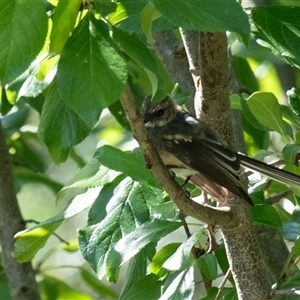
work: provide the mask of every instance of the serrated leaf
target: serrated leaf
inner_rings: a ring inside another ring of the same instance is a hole
[[[282,221],[280,217],[280,216],[275,208],[269,205],[258,205],[252,208],[252,212],[253,220],[257,223],[263,224],[276,228],[282,228]]]
[[[298,88],[293,88],[289,90],[288,90],[286,94],[287,94],[289,104],[291,108],[295,115],[299,116],[300,114],[300,89]]]
[[[300,31],[299,17],[300,11],[300,7],[292,6],[270,6],[254,8],[252,11],[252,19],[258,31],[257,39],[259,38],[262,45],[271,49],[273,53],[293,65],[300,67],[299,41]]]
[[[103,22],[94,18],[93,14],[88,13],[75,29],[72,35],[66,43],[58,64],[57,75],[57,85],[59,93],[64,94],[64,101],[68,107],[74,111],[79,117],[89,123],[89,125],[94,126],[98,120],[102,110],[117,101],[124,87],[127,77],[127,72],[125,62],[121,56],[117,53],[112,40],[110,37],[107,25]]]
[[[132,231],[135,232],[136,228],[140,228],[139,225],[149,221],[149,213],[146,201],[148,194],[146,184],[133,181],[128,177],[117,185],[112,192],[112,197],[104,209],[106,210],[106,215],[102,221],[96,225],[92,225],[80,230],[79,233],[79,245],[84,257],[90,264],[97,273],[99,277],[103,277],[107,273],[108,279],[111,276],[106,268],[110,268],[114,264],[111,262],[106,262],[109,251],[124,235],[124,239],[130,236]],[[107,202],[107,198],[102,200]],[[106,192],[103,196],[107,196]],[[102,201],[99,196],[99,201]]]
[[[60,54],[66,42],[74,28],[76,20],[78,14],[81,1],[79,0],[67,1],[69,0],[60,0],[55,10],[53,17],[53,24],[50,36],[50,44],[49,51],[58,54]]]
[[[261,131],[269,131],[270,129],[264,126],[257,120],[255,116],[252,112],[249,106],[248,101],[242,98],[240,98],[240,101],[243,113],[244,116],[247,121],[248,122],[249,122],[252,127]]]
[[[247,16],[243,10],[240,4],[233,0],[221,2],[219,0],[203,1],[185,0],[187,1],[157,0],[153,0],[152,2],[157,10],[169,21],[175,25],[184,29],[206,31],[233,31],[238,33],[247,41],[250,31],[250,27]]]
[[[164,288],[164,292],[163,295],[158,299],[160,300],[181,299],[190,300],[192,299],[195,287],[194,276],[194,271],[193,267],[189,267],[191,268],[178,272],[176,272],[167,277]]]
[[[3,86],[15,79],[26,70],[42,48],[46,37],[48,24],[45,4],[43,0],[29,0],[25,1],[21,0],[4,0],[0,2],[0,43],[2,46],[0,50],[0,78]]]
[[[117,277],[120,266],[127,261],[136,254],[149,243],[156,242],[160,240],[163,237],[177,229],[181,226],[181,223],[155,219],[155,220],[146,222],[137,228],[136,230],[125,236],[120,240],[110,252],[107,261],[107,275],[110,280],[115,281]]]
[[[212,253],[208,253],[210,254],[205,254],[200,257],[196,260],[196,263],[199,269],[208,279],[212,280],[216,279],[216,278],[218,274],[218,267],[217,260],[214,254]]]
[[[263,125],[279,133],[283,136],[287,136],[288,132],[287,128],[288,124],[284,122],[282,118],[280,106],[276,98],[272,93],[264,92],[255,92],[248,98],[247,103],[252,113],[259,122]]]

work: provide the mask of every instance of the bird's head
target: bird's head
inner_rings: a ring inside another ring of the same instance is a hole
[[[145,98],[142,108],[141,107],[141,112],[144,118],[144,123],[146,127],[150,127],[151,128],[156,127],[160,127],[165,125],[171,121],[175,118],[177,109],[176,110],[176,105],[173,101],[169,96],[167,96],[162,100],[160,102],[154,103],[151,100],[151,96],[149,96]]]

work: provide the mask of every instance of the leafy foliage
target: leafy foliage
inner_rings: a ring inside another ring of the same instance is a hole
[[[243,113],[244,133],[248,152],[263,160],[266,156],[283,158],[287,170],[299,175],[299,87],[295,86],[287,94],[290,106],[284,105],[280,95],[274,94],[271,85],[268,91],[259,91],[262,81],[254,67],[258,52],[263,53],[262,58],[278,62],[257,44],[268,48],[277,56],[298,69],[300,65],[299,48],[299,7],[283,6],[260,7],[249,10],[247,15],[238,2],[231,0],[223,3],[213,0],[207,5],[207,1],[108,1],[104,0],[86,1],[86,6],[80,1],[51,1],[52,5],[41,0],[29,1],[5,0],[0,2],[0,43],[7,46],[0,48],[1,113],[8,143],[15,163],[14,170],[18,190],[29,183],[46,186],[57,194],[57,202],[65,206],[60,212],[37,225],[17,234],[14,256],[21,262],[32,260],[56,230],[67,220],[88,209],[87,225],[78,231],[78,248],[96,275],[79,267],[81,279],[96,293],[112,299],[192,299],[196,286],[195,273],[199,273],[213,284],[203,299],[215,299],[218,292],[213,280],[228,271],[228,263],[223,245],[212,253],[206,253],[196,260],[192,254],[195,249],[204,252],[208,249],[206,232],[199,222],[190,237],[181,239],[173,233],[181,228],[179,213],[146,166],[138,148],[128,151],[121,150],[124,145],[100,145],[88,163],[73,150],[88,137],[102,133],[113,126],[105,119],[107,108],[125,130],[129,129],[124,112],[118,100],[126,84],[130,85],[139,106],[145,95],[152,94],[157,100],[172,92],[174,85],[158,56],[153,51],[153,33],[171,29],[177,33],[179,27],[191,30],[214,31],[231,31],[239,50],[249,46],[247,55],[231,47],[238,78],[245,91],[232,97],[232,106]],[[299,234],[288,235],[282,224],[298,229],[300,221],[294,218],[278,204],[273,207],[268,204],[268,197],[286,190],[286,186],[268,182],[260,177],[250,176],[249,192],[256,205],[252,211],[254,222],[283,229],[283,234],[295,243],[291,251],[299,257]],[[89,295],[80,292],[57,279],[45,274],[39,285],[44,300],[57,298],[92,299]],[[68,183],[54,179],[47,173],[50,157],[57,164],[71,158],[80,169]],[[126,262],[129,266],[123,288],[119,295],[95,277],[117,283],[120,270]],[[38,130],[26,127],[27,118],[35,109],[40,116]],[[235,287],[228,287],[221,291],[221,299],[236,299]],[[299,190],[287,197],[294,206],[299,204]],[[300,282],[297,273],[284,284],[294,287]],[[171,234],[175,236],[169,244],[161,246],[161,241]],[[268,137],[276,131],[277,141],[272,145]],[[177,89],[180,98],[184,98],[187,92]],[[286,144],[282,151],[276,145],[278,141]],[[1,279],[1,283],[7,291],[7,283]],[[250,36],[250,27],[255,29]]]

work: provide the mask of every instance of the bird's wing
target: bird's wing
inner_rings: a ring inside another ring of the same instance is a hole
[[[244,189],[241,180],[242,171],[236,153],[224,147],[218,142],[208,138],[196,138],[182,134],[171,135],[169,134],[164,136],[166,151],[170,152],[190,168],[196,170],[211,181],[226,188],[233,193],[243,198],[247,201],[252,204],[252,202],[249,196]]]

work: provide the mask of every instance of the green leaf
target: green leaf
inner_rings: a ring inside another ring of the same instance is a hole
[[[189,268],[194,260],[193,256],[191,255],[191,251],[196,242],[199,240],[201,235],[203,235],[203,231],[202,229],[197,232],[192,234],[186,241],[181,244],[173,255],[169,258],[167,260],[163,265],[163,267],[171,271],[178,271],[183,270]]]
[[[125,62],[116,51],[112,39],[110,38],[107,25],[103,22],[95,19],[89,12],[75,29],[72,35],[66,43],[58,64],[57,75],[57,82],[58,92],[64,95],[64,101],[68,107],[76,113],[81,119],[86,121],[90,126],[94,126],[98,120],[102,110],[117,101],[124,87],[127,78],[127,74]]]
[[[123,295],[125,294],[130,295],[129,289],[130,290],[134,290],[138,285],[139,287],[139,282],[143,280],[147,275],[149,272],[148,268],[149,262],[153,256],[156,250],[156,243],[150,243],[136,255],[133,258],[132,257],[128,263],[128,267],[126,271],[126,275],[124,276],[124,280],[122,292],[119,298],[122,299]],[[159,281],[157,282],[160,285]]]
[[[0,49],[0,79],[3,86],[15,79],[24,72],[42,49],[46,37],[48,24],[45,4],[43,0],[29,0],[25,1],[21,0],[4,0],[0,2],[0,44],[2,45]]]
[[[33,230],[27,230],[20,232],[15,236],[16,240],[13,255],[19,263],[27,262],[32,260],[38,251],[44,246],[48,239],[52,234],[60,225],[60,223],[56,223],[54,224],[50,224],[38,227]]]
[[[181,223],[155,219],[155,220],[146,222],[140,226],[134,231],[127,235],[118,242],[110,252],[108,257],[107,264],[107,275],[110,280],[115,281],[117,277],[120,266],[127,261],[136,254],[149,243],[156,242],[160,240],[163,237],[177,229],[181,226]]]
[[[135,232],[136,228],[140,228],[140,225],[148,221],[149,219],[149,212],[146,200],[152,192],[152,188],[147,188],[146,183],[140,183],[133,181],[128,177],[114,187],[112,184],[111,198],[108,204],[101,209],[106,211],[106,215],[102,221],[96,225],[92,225],[80,230],[79,233],[79,245],[84,257],[90,264],[97,273],[100,278],[104,276],[106,272],[110,272],[106,268],[110,268],[112,263],[107,261],[107,256],[111,248],[124,236],[125,239],[130,236],[132,231]],[[102,201],[107,202],[106,198],[111,193],[100,193],[99,197],[96,201],[101,201],[101,196],[106,197]],[[96,212],[94,212],[93,220],[97,220]],[[100,206],[97,206],[92,208],[95,209]],[[110,274],[106,275],[110,278]]]
[[[252,19],[258,31],[257,37],[260,44],[271,49],[274,54],[283,59],[294,66],[300,67],[299,41],[300,31],[299,17],[300,11],[300,7],[292,6],[281,6],[269,6],[256,8],[252,10]]]
[[[168,89],[168,83],[166,78],[165,81],[163,77],[163,73],[158,67],[157,62],[154,56],[148,48],[134,35],[121,30],[114,27],[113,34],[114,40],[118,43],[126,54],[130,57],[143,69],[147,76],[147,77],[151,84],[151,94],[161,98],[165,96],[166,93],[170,93],[172,91]]]
[[[164,288],[164,292],[163,295],[158,299],[160,300],[179,299],[191,300],[192,299],[195,287],[194,275],[194,271],[193,267],[190,267],[190,268],[182,271],[176,272],[167,277]]]
[[[84,282],[91,288],[100,296],[104,297],[106,300],[107,298],[114,299],[118,299],[118,296],[114,290],[107,286],[103,283],[94,275],[82,268],[81,267],[80,275]]]
[[[236,73],[239,83],[249,91],[252,93],[259,90],[259,87],[257,79],[254,74],[247,60],[244,58],[236,56],[233,56],[234,65]]]
[[[154,256],[152,260],[150,268],[152,273],[158,275],[161,271],[166,260],[174,254],[181,244],[179,243],[170,243],[172,244],[168,244],[160,249]]]
[[[119,149],[115,148],[111,146],[106,145],[99,148],[96,152],[94,156],[101,164],[110,169],[116,171],[121,172],[129,176],[133,179],[139,182],[144,181],[151,185],[156,187],[159,185],[149,169],[146,168],[145,161],[143,157],[139,148],[137,148],[131,151],[123,151]]]
[[[212,253],[208,253],[210,254],[205,254],[200,257],[196,260],[196,263],[199,269],[209,280],[213,280],[217,278],[218,272],[218,267],[217,260],[214,254]]]
[[[219,0],[203,1],[185,0],[187,1],[157,0],[153,0],[152,2],[157,10],[169,21],[175,25],[184,29],[206,31],[233,31],[238,33],[242,36],[244,40],[247,40],[250,32],[250,28],[247,15],[236,1],[232,0],[221,2]]]
[[[48,275],[43,274],[43,278],[39,283],[39,289],[41,293],[42,299],[61,299],[61,300],[65,299],[88,300],[92,300],[91,296],[75,290],[64,282],[58,279]]]
[[[295,115],[299,116],[300,114],[300,89],[298,88],[293,88],[289,90],[288,90],[286,94],[287,94],[289,104],[291,108]]]
[[[74,28],[79,9],[81,2],[80,0],[75,0],[71,1],[65,0],[59,0],[54,13],[53,20],[53,24],[50,36],[50,44],[49,51],[58,54],[60,54],[66,42]]]
[[[33,227],[18,233],[16,236],[17,240],[14,255],[19,262],[23,262],[30,261],[35,255],[45,244],[48,239],[55,230],[60,226],[63,221],[76,215],[91,206],[93,202],[99,193],[99,189],[90,189],[85,193],[77,196],[69,202],[65,208],[57,215],[46,220]]]
[[[153,274],[149,274],[135,284],[129,289],[124,292],[119,299],[120,300],[133,300],[140,299],[147,300],[160,299],[159,297],[161,293],[161,287],[162,283],[158,280],[157,276]]]
[[[292,248],[292,252],[296,255],[299,256],[300,254],[300,242],[299,235],[296,241],[295,240],[295,244]]]
[[[153,21],[157,19],[161,16],[159,12],[155,10],[155,8],[149,4],[147,4],[141,12],[141,25],[143,32],[147,39],[147,42],[152,45],[156,42],[155,41],[152,36],[152,25]]]
[[[46,145],[54,162],[59,163],[66,160],[71,149],[74,145],[80,143],[89,133],[93,127],[89,122],[83,119],[66,105],[64,101],[64,94],[59,91],[57,87],[56,81],[54,81],[49,88],[48,94],[42,110],[41,120],[38,133],[39,137]]]
[[[255,92],[249,97],[247,102],[250,109],[252,113],[259,122],[263,125],[279,133],[283,136],[288,136],[288,123],[284,122],[282,118],[280,106],[276,98],[272,93],[264,92]]]
[[[257,129],[261,131],[269,131],[270,129],[264,126],[260,123],[250,109],[248,101],[241,97],[240,100],[241,107],[243,112],[243,115],[248,123],[252,127],[257,130]]]
[[[284,159],[286,163],[291,165],[295,164],[296,160],[300,159],[298,157],[300,150],[300,145],[298,144],[288,144],[283,148],[282,152]]]
[[[276,228],[282,228],[282,221],[280,217],[280,216],[275,208],[269,205],[258,205],[252,208],[252,214],[254,222],[267,225]]]

